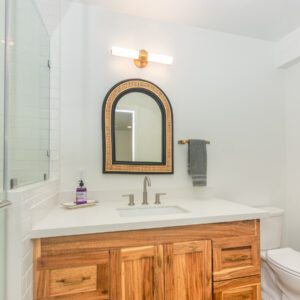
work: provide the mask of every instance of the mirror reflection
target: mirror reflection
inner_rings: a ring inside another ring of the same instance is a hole
[[[156,100],[147,94],[140,92],[130,92],[120,98],[115,108],[114,115],[114,127],[115,157],[115,161],[138,162],[152,162],[161,163],[163,160],[163,140],[162,129],[163,119],[161,109]]]

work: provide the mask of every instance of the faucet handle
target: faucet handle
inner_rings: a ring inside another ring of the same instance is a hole
[[[156,193],[155,196],[155,203],[153,204],[161,204],[160,197],[160,196],[165,195],[167,194],[165,193]]]
[[[122,197],[129,197],[129,201],[128,206],[134,206],[135,205],[134,200],[134,194],[125,194],[127,195],[122,195]]]

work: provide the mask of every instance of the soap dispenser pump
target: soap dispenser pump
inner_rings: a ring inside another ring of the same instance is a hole
[[[80,180],[79,183],[79,185],[76,190],[76,204],[78,205],[82,204],[86,204],[87,202],[87,189],[84,185],[84,184],[83,180]]]

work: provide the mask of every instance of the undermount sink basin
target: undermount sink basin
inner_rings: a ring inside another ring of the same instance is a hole
[[[184,209],[179,206],[161,206],[159,207],[147,207],[127,208],[117,208],[118,214],[119,212],[120,217],[130,217],[147,216],[164,215],[177,214],[188,213],[190,212]]]

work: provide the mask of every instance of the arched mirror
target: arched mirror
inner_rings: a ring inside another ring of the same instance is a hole
[[[144,80],[136,79],[132,79],[121,82],[112,88],[106,96],[103,106],[103,173],[155,173],[168,174],[173,173],[173,118],[171,105],[167,97],[161,89],[152,83]]]

